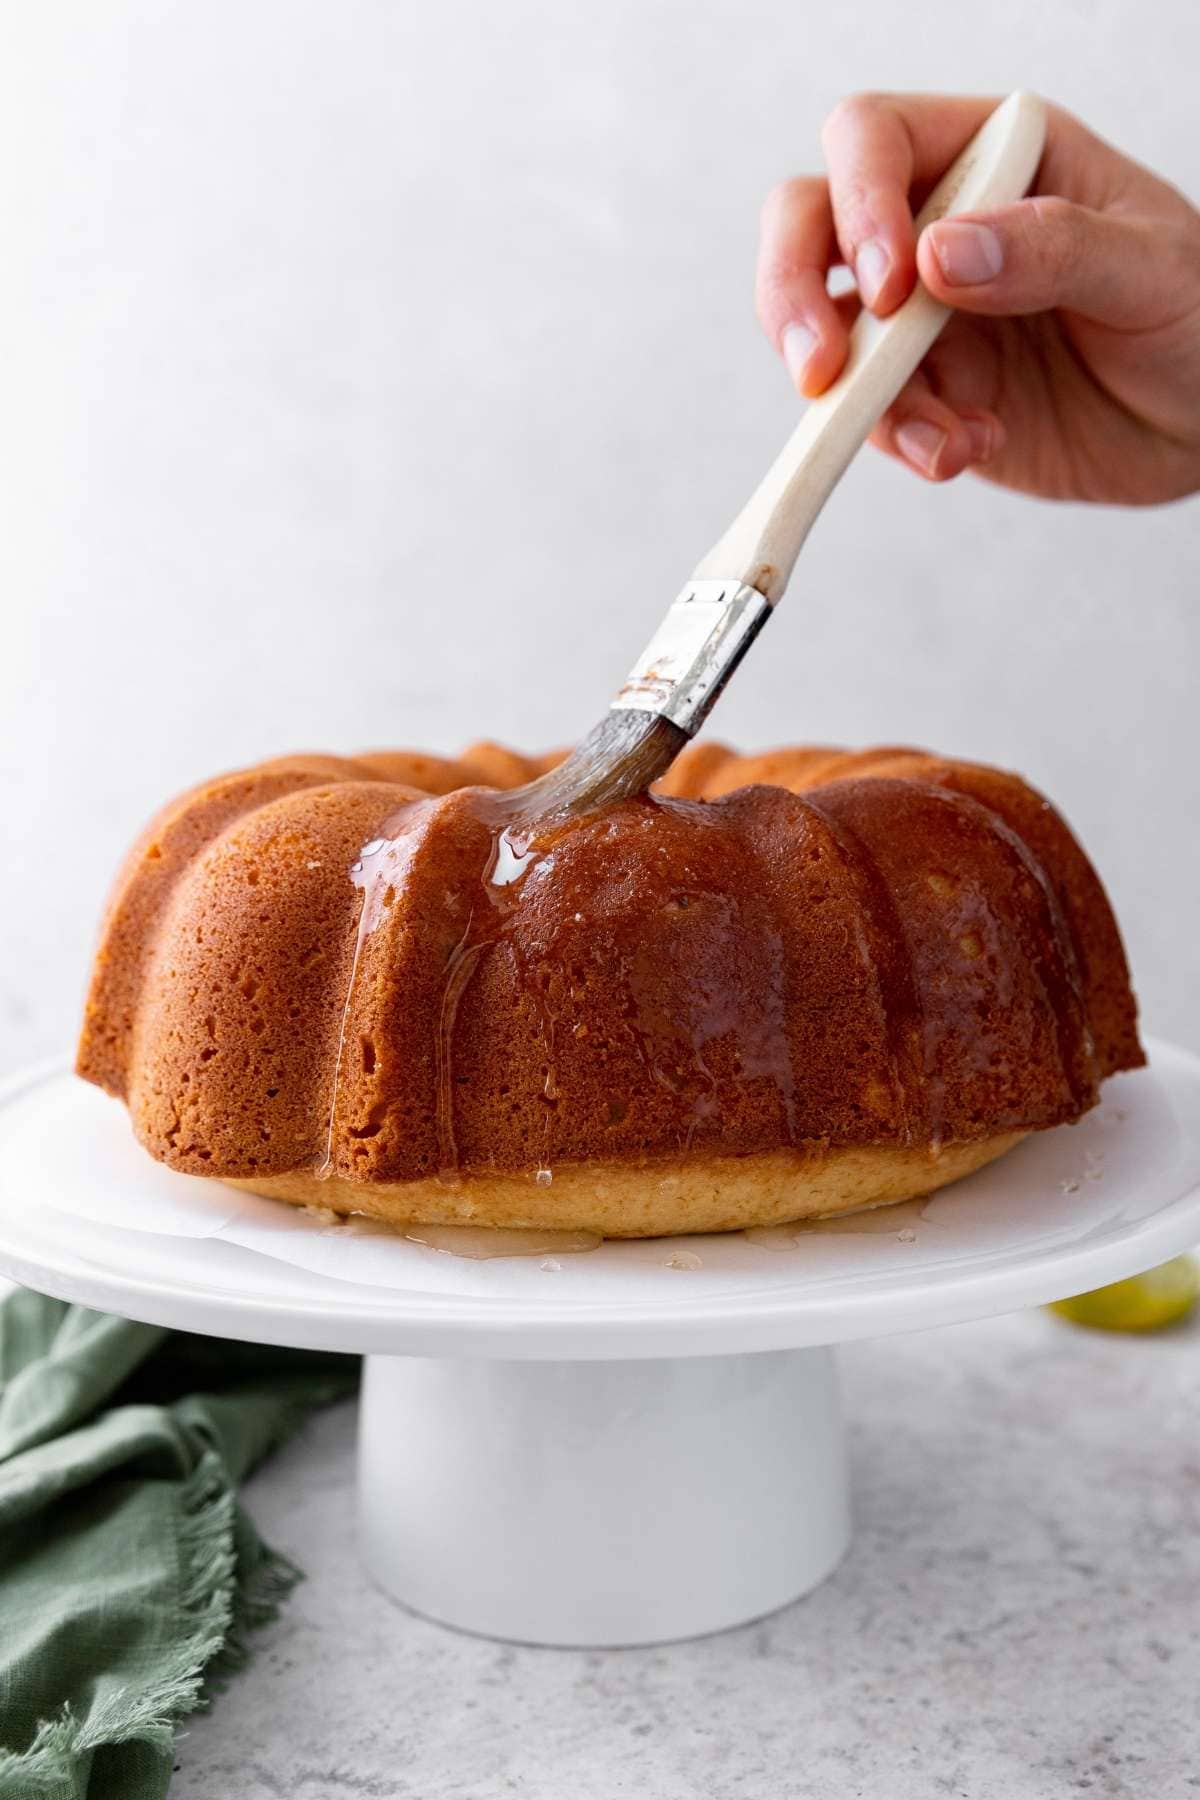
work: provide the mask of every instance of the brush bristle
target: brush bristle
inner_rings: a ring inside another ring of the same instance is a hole
[[[660,714],[632,709],[611,709],[562,763],[530,785],[505,796],[507,810],[525,823],[558,815],[575,815],[642,794],[662,776],[689,740],[687,732]]]

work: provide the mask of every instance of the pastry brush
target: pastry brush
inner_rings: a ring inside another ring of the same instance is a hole
[[[685,585],[601,721],[562,763],[535,782],[504,797],[506,815],[515,823],[577,813],[643,792],[660,777],[699,728],[784,593],[800,551],[827,498],[872,429],[921,362],[951,314],[919,282],[910,297],[886,320],[863,309],[851,329],[847,363],[837,381],[807,407],[800,424],[744,509]],[[947,214],[1007,204],[1023,197],[1040,161],[1045,131],[1045,106],[1035,95],[1017,91],[997,107],[942,178],[915,219],[917,233]]]

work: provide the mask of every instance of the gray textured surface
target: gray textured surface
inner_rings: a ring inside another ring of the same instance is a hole
[[[1200,1791],[1200,1393],[1200,1329],[1194,1326],[1136,1342],[1076,1331],[1038,1313],[847,1350],[843,1363],[856,1475],[857,1540],[839,1574],[808,1599],[756,1627],[661,1650],[591,1653],[515,1649],[455,1635],[407,1615],[371,1589],[356,1564],[352,1504],[352,1407],[320,1420],[252,1484],[251,1504],[267,1532],[304,1563],[310,1574],[246,1675],[182,1738],[173,1800],[335,1800],[348,1795],[385,1800],[590,1800],[956,1800],[1186,1800]]]

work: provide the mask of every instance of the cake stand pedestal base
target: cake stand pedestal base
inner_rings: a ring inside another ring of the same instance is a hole
[[[374,1578],[392,1596],[423,1615],[469,1632],[522,1643],[591,1647],[647,1644],[711,1633],[756,1619],[807,1593],[832,1571],[848,1547],[850,1530],[845,1451],[832,1350],[809,1348],[755,1354],[616,1361],[484,1361],[374,1355],[366,1359],[360,1438],[360,1523],[363,1555]]]

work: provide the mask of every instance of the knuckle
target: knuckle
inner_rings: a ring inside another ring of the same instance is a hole
[[[870,91],[860,91],[841,98],[827,116],[822,129],[822,143],[828,147],[830,143],[847,134],[852,133],[870,117],[879,111],[883,103],[883,95]]]
[[[851,177],[838,187],[834,202],[839,240],[844,250],[851,253],[875,231],[875,220],[870,191],[861,180]]]
[[[778,227],[799,209],[819,199],[824,192],[825,184],[821,177],[804,175],[786,178],[773,185],[766,194],[760,212],[763,227]]]
[[[840,215],[845,220],[861,216],[870,217],[870,191],[866,183],[860,176],[848,176],[840,185],[837,198]]]
[[[779,266],[761,266],[757,273],[755,283],[755,304],[760,316],[770,311],[776,306],[784,291],[785,283]]]
[[[796,298],[793,284],[779,268],[761,271],[756,281],[754,301],[756,316],[767,334],[773,338],[795,311]]]
[[[1073,203],[1060,196],[1037,196],[1031,203],[1039,223],[1056,234],[1071,229],[1078,210]]]
[[[784,179],[776,183],[767,191],[760,209],[760,219],[763,227],[770,227],[785,213],[792,188],[792,181]]]
[[[1027,248],[1050,278],[1055,279],[1076,265],[1086,251],[1088,234],[1086,213],[1077,205],[1058,196],[1043,196],[1035,199],[1032,204],[1038,228],[1034,240]]]
[[[837,122],[854,124],[875,114],[884,103],[884,98],[879,92],[868,90],[860,90],[844,96],[838,101],[828,116],[826,124]]]
[[[792,316],[798,307],[808,307],[814,301],[816,278],[813,271],[786,264],[778,264],[760,269],[755,284],[755,305],[758,316],[765,320]]]
[[[1194,214],[1181,226],[1171,232],[1169,263],[1178,273],[1178,280],[1185,292],[1191,290],[1200,290],[1200,214]]]

